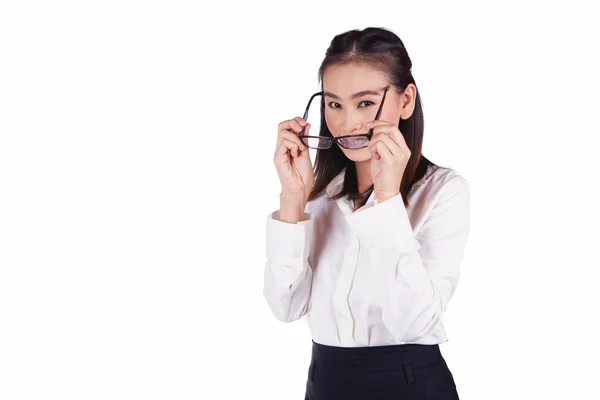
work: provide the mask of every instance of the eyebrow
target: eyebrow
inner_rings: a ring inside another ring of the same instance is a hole
[[[366,90],[354,94],[349,97],[353,99],[361,97],[367,95],[382,95],[382,93],[376,91],[370,90]],[[332,93],[328,92],[324,92],[324,96],[327,96],[336,99],[340,100],[340,97]]]

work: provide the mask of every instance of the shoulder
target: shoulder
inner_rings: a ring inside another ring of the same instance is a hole
[[[458,224],[469,223],[469,185],[467,179],[455,169],[437,166],[432,166],[420,181],[420,185],[414,189],[410,200],[409,209],[414,229],[421,238],[435,236],[446,229],[455,229]]]
[[[466,178],[455,169],[434,165],[429,167],[426,173],[422,179],[415,183],[413,187],[409,203],[409,207],[417,220],[425,220],[436,207],[439,210],[458,207],[463,208],[469,206],[469,184]]]
[[[432,194],[450,194],[458,192],[469,192],[469,184],[466,177],[453,168],[438,166],[431,166],[425,176],[417,183],[425,191]]]

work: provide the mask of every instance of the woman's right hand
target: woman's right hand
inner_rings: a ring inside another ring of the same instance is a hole
[[[302,196],[302,199],[306,202],[314,183],[314,173],[312,164],[309,153],[309,149],[303,144],[298,135],[302,128],[306,126],[303,135],[309,135],[310,124],[299,117],[281,122],[278,126],[278,132],[277,143],[274,158],[274,162],[280,181],[282,188],[282,194],[288,196]]]

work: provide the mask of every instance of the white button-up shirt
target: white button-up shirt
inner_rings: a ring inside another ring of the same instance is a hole
[[[266,243],[267,260],[264,275],[264,295],[272,312],[277,319],[288,322],[306,317],[314,341],[326,345],[349,347],[412,343],[439,344],[448,340],[443,324],[444,312],[457,286],[460,266],[469,233],[469,187],[467,181],[452,168],[430,166],[423,178],[414,185],[407,197],[410,206],[405,207],[400,194],[379,204],[373,192],[365,205],[356,211],[348,198],[331,201],[327,197],[339,192],[343,184],[344,171],[336,177],[321,196],[307,203],[303,220],[296,224],[279,221],[277,210],[267,216]]]

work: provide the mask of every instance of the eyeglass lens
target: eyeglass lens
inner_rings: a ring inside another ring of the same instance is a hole
[[[319,95],[313,97],[308,112],[307,121],[311,126],[308,134],[304,131],[300,137],[302,142],[309,148],[318,149],[330,149],[334,143],[327,137],[320,137],[321,120],[323,96]],[[369,140],[366,136],[357,136],[355,137],[351,137],[339,139],[338,142],[342,147],[349,149],[359,149],[368,146]],[[366,135],[369,131],[362,133]],[[324,106],[327,107],[326,103]]]

